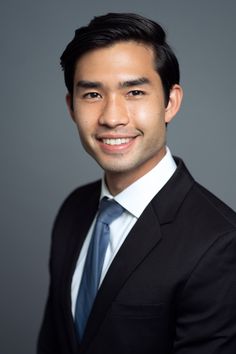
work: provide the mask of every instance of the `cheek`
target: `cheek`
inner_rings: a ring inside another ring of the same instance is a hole
[[[133,107],[131,111],[131,115],[133,118],[139,129],[147,130],[151,130],[160,127],[164,126],[164,109],[159,109],[161,108],[155,105],[151,105],[147,104],[148,105],[139,105],[141,106],[135,108]]]
[[[92,118],[93,116],[92,112],[91,111],[87,112],[83,109],[79,109],[78,107],[75,112],[75,121],[79,131],[80,132],[84,134],[87,132],[90,132],[94,123]]]

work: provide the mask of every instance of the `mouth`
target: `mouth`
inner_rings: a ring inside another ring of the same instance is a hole
[[[111,146],[117,145],[128,144],[131,140],[131,138],[105,138],[100,140],[102,141],[102,142],[107,145],[113,145]]]
[[[137,136],[101,136],[96,138],[102,151],[107,154],[118,154],[127,152],[132,147],[136,140]]]

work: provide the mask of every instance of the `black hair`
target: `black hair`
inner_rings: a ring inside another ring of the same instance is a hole
[[[173,85],[179,83],[180,77],[178,61],[173,51],[166,41],[166,34],[162,27],[157,23],[140,15],[129,13],[109,13],[105,15],[96,17],[86,26],[80,28],[75,31],[75,35],[72,41],[68,44],[61,57],[61,65],[64,71],[65,83],[69,93],[73,95],[73,86],[75,67],[76,63],[81,56],[92,50],[100,48],[108,47],[118,42],[130,41],[134,41],[148,45],[153,49],[155,56],[155,68],[161,79],[164,92],[166,106],[168,104],[170,91]]]

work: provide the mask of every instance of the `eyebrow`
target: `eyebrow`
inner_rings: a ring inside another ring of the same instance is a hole
[[[77,88],[91,89],[96,88],[101,88],[103,86],[102,83],[98,82],[89,81],[85,80],[80,80],[76,85]]]
[[[141,77],[136,79],[130,80],[128,80],[120,83],[119,86],[122,88],[126,88],[130,87],[143,85],[148,84],[150,84],[150,80],[148,78],[144,77]]]
[[[120,87],[118,88],[126,88],[143,85],[150,84],[150,80],[148,78],[144,77],[140,77],[140,78],[133,79],[131,80],[127,80],[123,82],[120,82],[118,86]],[[95,81],[80,80],[76,85],[77,88],[88,89],[96,89],[101,88],[104,86],[101,82]]]

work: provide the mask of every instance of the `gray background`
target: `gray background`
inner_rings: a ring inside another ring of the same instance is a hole
[[[114,2],[110,1],[57,1],[8,0],[5,4],[1,3],[1,81],[1,122],[0,133],[1,199],[0,290],[1,297],[0,306],[0,354],[30,354],[35,352],[35,344],[47,292],[48,280],[47,266],[52,223],[59,206],[68,193],[77,186],[101,176],[101,171],[91,159],[83,152],[73,123],[69,120],[64,101],[65,91],[62,75],[59,65],[59,56],[77,27],[87,23],[93,16],[111,11],[121,11],[137,12],[160,22],[168,32],[169,41],[175,50],[180,62],[185,96],[182,108],[176,119],[169,126],[169,145],[172,151],[184,159],[195,178],[236,209],[236,196],[234,184],[236,179],[235,134],[236,127],[235,110],[235,86],[236,82],[235,65],[236,46],[235,41],[236,26],[235,1],[197,0],[160,1],[156,0]]]

